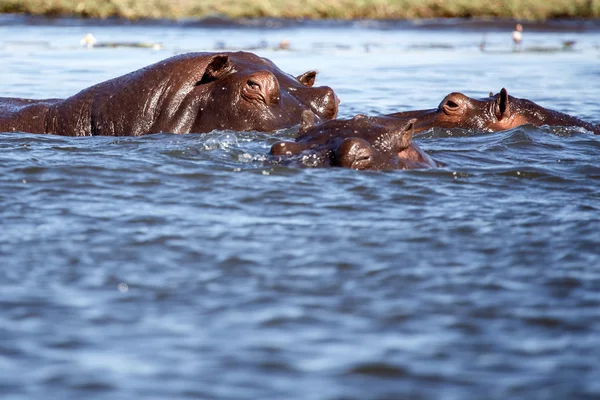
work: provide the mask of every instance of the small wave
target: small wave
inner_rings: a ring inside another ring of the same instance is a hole
[[[17,132],[4,133],[0,132],[0,140],[3,147],[18,146],[22,146],[26,147],[37,143],[44,144],[67,144],[70,138],[56,135],[36,134]]]
[[[410,375],[410,372],[405,368],[395,365],[387,363],[377,362],[370,363],[366,363],[355,366],[348,370],[346,374],[353,375],[363,375],[375,377],[388,378],[401,378]]]

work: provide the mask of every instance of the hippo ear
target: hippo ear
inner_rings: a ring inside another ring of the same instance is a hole
[[[414,127],[418,119],[414,118],[409,120],[403,128],[402,130],[400,143],[399,144],[400,149],[404,149],[409,147],[411,145],[414,132]]]
[[[299,132],[303,133],[304,132],[305,132],[316,125],[317,120],[317,116],[313,112],[309,110],[306,110],[302,112],[302,120],[300,126]]]
[[[298,81],[304,85],[304,86],[311,87],[313,86],[316,78],[317,72],[315,71],[308,71],[303,74],[296,77]]]
[[[495,110],[496,116],[499,121],[509,116],[510,114],[510,107],[508,94],[506,89],[502,88],[500,92],[497,96]]]
[[[229,58],[227,55],[219,54],[214,56],[210,59],[202,77],[198,84],[203,84],[211,82],[215,80],[222,75],[232,69],[229,62]]]

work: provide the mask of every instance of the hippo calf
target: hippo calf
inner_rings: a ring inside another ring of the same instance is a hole
[[[301,119],[302,112],[311,110],[320,121],[336,118],[339,101],[330,87],[313,87],[316,72],[310,71],[296,77],[283,72],[269,60],[248,52],[222,53],[192,53],[175,56],[117,78],[92,86],[67,99],[34,100],[9,98],[0,98],[0,132],[16,131],[74,136],[106,135],[115,136],[136,136],[160,132],[181,133],[203,133],[217,129],[243,131],[273,131],[297,125]]]
[[[420,132],[434,127],[449,128],[459,128],[474,129],[491,132],[506,130],[525,124],[556,126],[571,126],[582,127],[595,134],[600,134],[600,126],[585,122],[575,117],[556,111],[544,108],[529,100],[516,98],[509,95],[504,87],[500,92],[494,95],[490,92],[490,97],[481,99],[474,99],[457,92],[448,94],[436,109],[401,112],[390,114],[388,116],[407,120],[416,118],[415,131]]]
[[[353,118],[348,120],[335,120],[317,124],[313,113],[305,111],[296,142],[283,141],[273,144],[270,151],[271,155],[283,160],[289,156],[300,155],[309,160],[308,165],[318,167],[335,166],[363,170],[411,169],[436,167],[438,164],[415,144],[412,142],[413,126],[416,120],[412,119],[405,121],[389,117],[368,117],[364,115],[357,115]]]

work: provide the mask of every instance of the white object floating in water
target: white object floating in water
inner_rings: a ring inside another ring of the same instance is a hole
[[[95,47],[98,48],[116,48],[120,47],[141,48],[147,48],[155,50],[159,50],[163,48],[162,44],[158,43],[132,42],[116,42],[98,43],[97,39],[91,33],[87,33],[80,41],[80,45],[84,47],[91,48]]]
[[[97,42],[97,40],[93,35],[92,33],[88,33],[81,39],[80,44],[82,46],[84,46],[88,48],[92,48]]]

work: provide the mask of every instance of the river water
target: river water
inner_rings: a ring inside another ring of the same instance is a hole
[[[3,399],[185,399],[559,399],[600,398],[600,138],[578,128],[523,127],[493,134],[435,129],[416,138],[421,147],[448,166],[430,170],[376,172],[272,166],[264,156],[277,137],[293,137],[294,129],[272,134],[233,132],[182,135],[160,134],[137,138],[70,138],[40,135],[0,133],[0,388]],[[238,25],[215,22],[167,24],[32,19],[8,15],[0,18],[0,95],[39,98],[67,97],[90,85],[182,52],[262,47],[255,51],[294,75],[318,68],[317,83],[333,87],[341,98],[340,117],[435,107],[451,90],[482,98],[505,87],[512,94],[599,124],[600,30],[597,23],[559,23],[524,27],[524,52],[512,52],[511,24],[471,24],[458,21],[403,23],[288,23],[261,21]],[[161,43],[162,48],[81,48],[78,41],[90,31],[100,43],[127,42]],[[289,41],[291,50],[275,50],[282,40]],[[562,51],[563,41],[576,41],[570,51]]]

